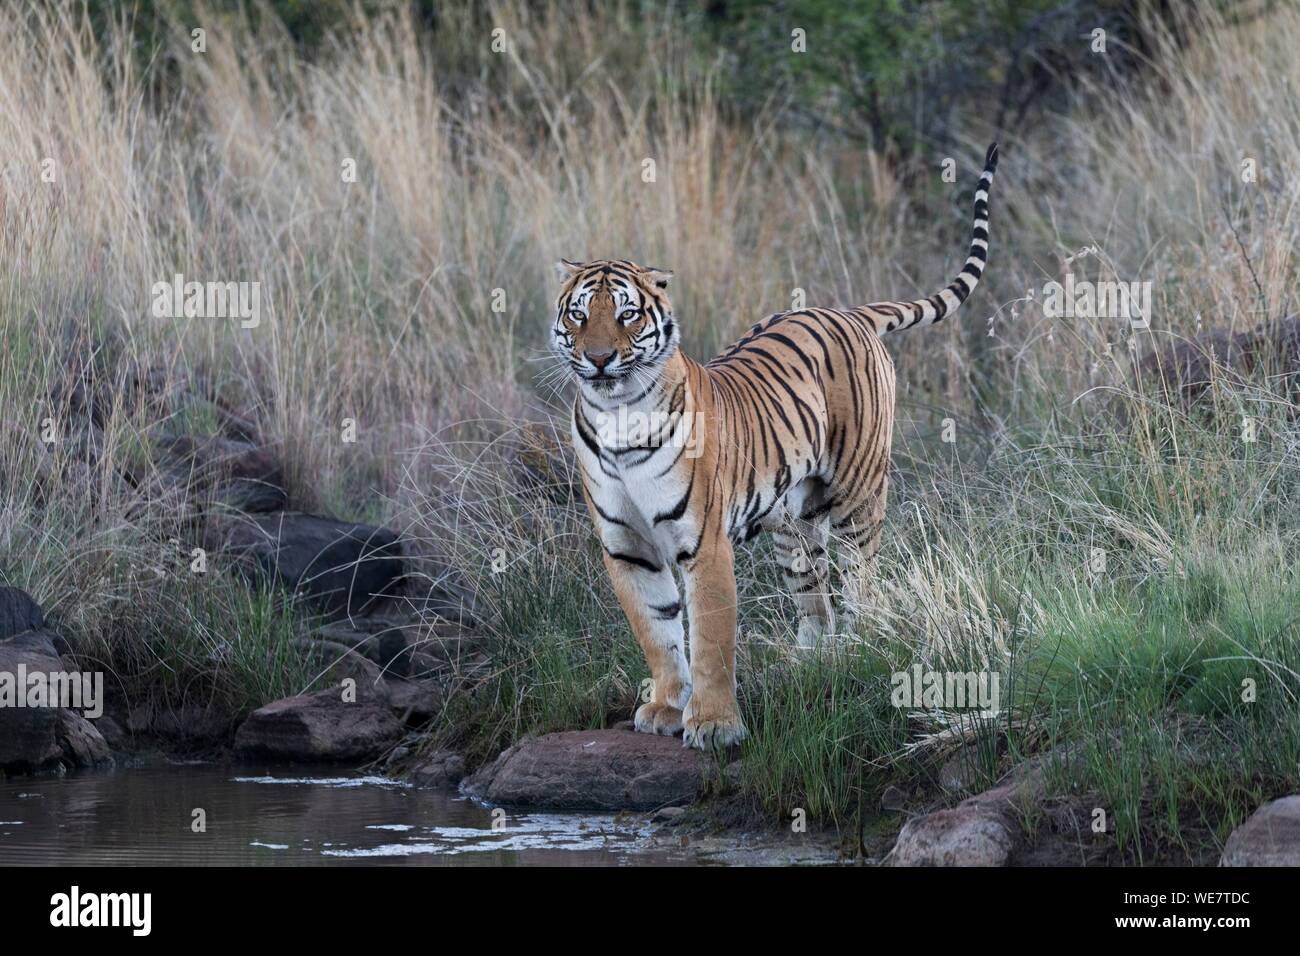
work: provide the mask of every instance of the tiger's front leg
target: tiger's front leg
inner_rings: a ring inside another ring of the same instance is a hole
[[[743,740],[746,734],[736,701],[736,640],[737,606],[732,545],[723,533],[713,533],[705,536],[695,557],[682,563],[687,595],[690,631],[692,692],[684,714],[684,745],[705,749],[715,746],[728,746]]]
[[[637,708],[634,719],[636,731],[673,736],[683,729],[683,710],[691,693],[691,688],[685,655],[682,608],[677,587],[670,570],[659,563],[653,552],[638,539],[619,542],[605,554],[605,563],[619,600],[651,670],[653,684],[650,699]]]

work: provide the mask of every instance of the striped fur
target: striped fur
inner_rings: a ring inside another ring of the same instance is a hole
[[[975,198],[974,230],[967,261],[951,285],[924,300],[875,303],[847,310],[807,309],[771,315],[706,366],[693,362],[678,349],[680,335],[667,292],[671,273],[620,260],[562,264],[563,284],[553,328],[553,348],[579,379],[571,428],[587,503],[605,554],[605,565],[653,674],[653,691],[634,715],[638,731],[671,734],[683,729],[686,745],[731,744],[745,736],[735,700],[736,593],[732,546],[764,530],[772,531],[785,580],[800,609],[799,644],[810,647],[835,626],[828,585],[830,537],[844,563],[849,605],[863,602],[882,531],[895,401],[894,367],[880,337],[890,332],[939,322],[962,305],[982,275],[988,251],[988,195],[997,161],[996,143],[989,150]],[[691,629],[688,660],[683,616]]]

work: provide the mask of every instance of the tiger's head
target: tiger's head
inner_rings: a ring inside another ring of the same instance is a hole
[[[657,370],[677,347],[680,337],[667,291],[672,272],[640,266],[625,260],[598,260],[582,264],[562,259],[559,268],[563,281],[552,331],[552,348],[582,382],[601,392],[614,392],[620,383],[645,378],[639,372]]]

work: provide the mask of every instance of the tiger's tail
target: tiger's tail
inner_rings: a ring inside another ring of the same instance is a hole
[[[951,313],[957,310],[978,284],[986,264],[988,249],[988,194],[998,164],[998,143],[989,145],[984,166],[975,195],[973,232],[967,260],[955,279],[950,285],[928,298],[910,301],[879,302],[866,305],[857,310],[873,324],[878,334],[936,324]]]

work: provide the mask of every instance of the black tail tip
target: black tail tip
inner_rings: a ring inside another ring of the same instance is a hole
[[[998,142],[993,142],[988,148],[986,155],[985,165],[985,169],[990,172],[996,171],[998,160]]]

